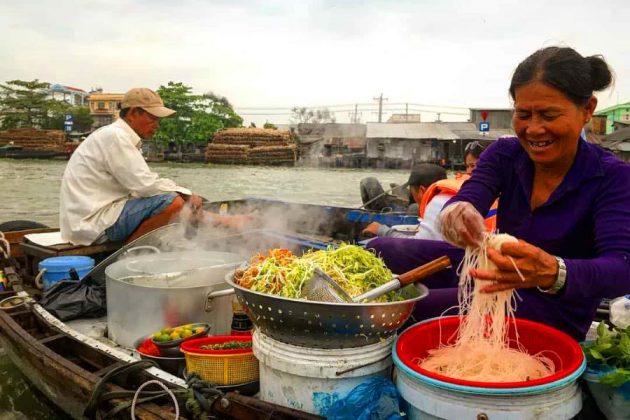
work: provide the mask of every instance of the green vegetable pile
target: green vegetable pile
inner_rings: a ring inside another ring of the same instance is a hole
[[[200,346],[200,349],[207,350],[219,350],[240,349],[252,348],[252,341],[229,341],[227,342]]]
[[[249,267],[237,278],[237,282],[242,286],[255,291],[291,298],[301,298],[301,291],[304,284],[312,278],[315,266],[318,266],[334,280],[352,297],[359,295],[391,280],[393,274],[375,254],[359,246],[342,243],[337,249],[331,246],[325,250],[309,251],[299,258],[286,249],[275,249],[269,250],[266,256],[258,255],[252,257]],[[382,302],[402,299],[398,293],[392,292],[376,300]]]
[[[630,380],[630,326],[624,329],[616,328],[609,330],[603,321],[598,326],[597,330],[598,336],[595,341],[582,344],[583,350],[586,356],[589,367],[596,369],[608,367],[616,369],[605,375],[600,378],[600,383],[609,385],[615,387],[619,387]]]

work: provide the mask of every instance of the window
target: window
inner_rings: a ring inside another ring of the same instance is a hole
[[[103,110],[107,109],[105,107],[105,103],[103,101],[99,101],[97,105],[97,109],[99,110]]]

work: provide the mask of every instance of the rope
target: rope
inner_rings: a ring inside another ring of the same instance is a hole
[[[134,395],[131,406],[131,419],[134,420],[136,419],[135,414],[135,408],[137,401],[139,395],[143,388],[151,384],[156,384],[163,388],[166,392],[172,399],[174,403],[175,407],[175,420],[179,420],[179,405],[177,400],[175,396],[171,390],[165,385],[161,382],[157,380],[149,380],[141,385],[137,390]]]
[[[122,411],[131,407],[131,418],[135,420],[135,407],[140,404],[168,396],[174,401],[176,410],[175,419],[179,419],[180,409],[177,397],[185,401],[185,407],[187,411],[193,414],[192,419],[213,419],[211,407],[215,400],[224,394],[212,384],[199,378],[197,374],[186,375],[187,388],[171,390],[158,380],[150,380],[142,384],[136,391],[130,390],[122,390],[102,393],[104,387],[114,376],[128,375],[135,371],[143,370],[156,365],[153,361],[143,360],[112,368],[96,384],[83,415],[89,418],[113,418]],[[122,399],[130,397],[130,401],[117,404],[112,410],[103,415],[99,407],[103,403],[115,399]],[[159,384],[165,390],[155,391],[143,391],[144,387],[153,383]]]
[[[0,233],[0,244],[3,246],[0,246],[0,250],[4,256],[4,258],[9,258],[11,254],[11,252],[10,243],[6,239],[4,234],[1,230]]]

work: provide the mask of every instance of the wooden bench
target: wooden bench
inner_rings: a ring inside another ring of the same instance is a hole
[[[121,242],[108,242],[86,246],[82,245],[74,245],[69,243],[45,246],[33,242],[22,236],[22,241],[19,243],[25,262],[26,275],[31,276],[35,276],[38,271],[38,265],[41,260],[52,257],[65,256],[96,256],[100,254],[109,254],[119,249],[124,244]],[[27,235],[30,232],[25,231]],[[97,259],[97,263],[100,261]]]

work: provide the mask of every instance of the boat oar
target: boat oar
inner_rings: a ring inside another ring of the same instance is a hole
[[[443,256],[398,276],[396,276],[388,282],[353,298],[351,298],[337,283],[337,282],[320,269],[316,267],[313,277],[302,287],[301,296],[312,301],[317,301],[339,303],[357,303],[375,299],[385,294],[421,280],[435,273],[451,266],[451,261],[447,256]]]

